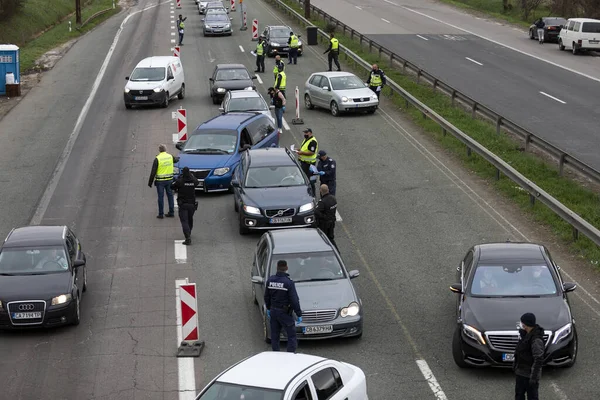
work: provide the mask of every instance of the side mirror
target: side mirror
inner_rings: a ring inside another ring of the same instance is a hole
[[[168,76],[167,79],[167,81],[174,80],[174,76]]]
[[[205,18],[202,18],[201,21],[204,22],[205,20]]]
[[[578,286],[574,283],[568,282],[563,284],[563,291],[566,293],[574,291],[577,287]]]
[[[211,76],[211,78],[209,78],[209,81],[214,82],[214,80]]]
[[[353,279],[360,276],[360,274],[358,270],[352,270],[348,272],[350,279]]]
[[[233,21],[233,17],[230,17],[230,20]]]
[[[175,144],[176,149],[177,149],[181,151],[183,147],[184,142],[183,144],[183,142],[179,142]]]
[[[130,77],[128,76],[124,78],[126,79],[124,80],[129,80]]]
[[[257,77],[255,74],[253,77],[252,75],[252,80],[256,80],[257,78]]]
[[[275,109],[275,106],[274,105],[270,105],[269,108],[271,109]]]
[[[328,86],[321,87],[323,88],[321,89],[325,90],[329,91],[330,90]]]
[[[75,260],[73,264],[73,268],[77,268],[81,267],[85,265],[85,261],[83,260]]]
[[[455,293],[459,294],[463,294],[463,291],[462,284],[454,284],[450,286],[450,290]]]
[[[261,276],[252,276],[251,281],[252,279],[252,283],[261,284],[265,281],[264,280]]]

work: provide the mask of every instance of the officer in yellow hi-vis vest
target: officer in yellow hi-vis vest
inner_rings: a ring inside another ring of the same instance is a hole
[[[291,64],[293,61],[293,64],[297,64],[298,51],[299,47],[299,37],[295,35],[291,30],[290,32],[290,36],[288,40],[289,51],[288,56],[288,64]]]
[[[162,143],[159,147],[159,153],[154,160],[148,184],[149,188],[154,183],[157,189],[158,199],[158,213],[157,218],[162,219],[164,216],[164,194],[166,190],[169,209],[168,217],[174,217],[174,199],[171,184],[173,180],[174,170],[174,164],[179,162],[179,158],[172,155],[166,152],[166,146]]]
[[[377,96],[379,99],[382,88],[386,83],[386,77],[384,72],[379,68],[377,64],[373,64],[372,69],[366,83],[369,87]]]
[[[310,167],[315,165],[317,160],[318,146],[317,139],[313,135],[312,129],[308,128],[303,131],[304,135],[304,140],[299,150],[296,151],[301,168],[308,178],[315,174],[310,170]],[[311,179],[310,181],[313,193],[313,196],[316,196],[315,187],[315,181]]]
[[[260,73],[260,72],[264,73],[265,71],[265,56],[264,52],[265,50],[265,46],[264,37],[261,35],[258,40],[258,42],[256,48],[256,68],[255,72]]]
[[[281,91],[284,96],[286,96],[286,74],[283,69],[283,65],[278,67],[278,72],[274,87],[280,91]]]
[[[337,71],[342,71],[338,60],[339,52],[339,42],[334,33],[330,33],[330,44],[327,50],[323,54],[328,53],[328,57],[329,71],[332,71],[332,61],[334,61],[337,67]]]
[[[180,14],[177,21],[177,28],[179,36],[179,38],[178,45],[181,46],[183,45],[182,41],[183,41],[185,25],[184,22],[187,18],[186,16],[185,18]]]
[[[282,72],[283,71],[285,67],[285,63],[281,60],[281,56],[279,55],[278,54],[275,58],[275,65],[273,69],[274,78],[276,81],[277,77],[278,74],[281,68]]]

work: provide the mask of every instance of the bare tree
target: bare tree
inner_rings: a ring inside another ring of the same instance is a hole
[[[527,20],[533,11],[535,11],[541,4],[544,0],[521,0],[521,9],[523,16],[523,18]]]

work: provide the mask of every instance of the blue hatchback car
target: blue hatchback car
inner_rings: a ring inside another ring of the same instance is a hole
[[[258,112],[233,112],[217,116],[199,125],[188,138],[187,142],[179,143],[175,146],[180,150],[179,161],[175,166],[181,169],[187,166],[200,182],[198,189],[207,192],[231,190],[232,173],[239,163],[242,152],[249,148],[254,149],[270,147],[277,147],[279,143],[279,133],[270,118]]]

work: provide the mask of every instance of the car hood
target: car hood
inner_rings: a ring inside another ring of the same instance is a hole
[[[204,22],[205,26],[211,27],[214,26],[223,26],[231,23],[231,20],[227,19],[228,20],[220,20],[218,21],[214,20],[210,21],[206,21]]]
[[[63,294],[70,293],[70,285],[72,276],[70,272],[57,273],[42,275],[1,276],[0,277],[0,300],[6,303],[10,301],[23,300],[48,300],[53,297]]]
[[[302,311],[307,311],[321,309],[337,309],[348,306],[352,302],[358,300],[352,285],[348,279],[339,279],[339,280],[312,282],[295,282]]]
[[[242,196],[242,200],[244,204],[251,205],[261,208],[297,208],[302,205],[313,201],[313,197],[308,192],[308,186],[295,186],[293,187],[271,188],[254,188],[244,189]]]
[[[252,78],[247,80],[224,81],[215,81],[213,85],[217,88],[223,88],[229,90],[240,90],[244,89],[248,87],[253,87],[254,85]]]
[[[354,89],[348,90],[335,90],[336,94],[341,97],[356,98],[370,97],[375,93],[370,89],[365,87],[365,88]]]
[[[163,81],[130,81],[126,84],[126,88],[130,89],[131,91],[136,90],[152,90],[157,87],[161,86],[162,82]]]
[[[572,321],[571,314],[568,305],[561,295],[553,297],[527,298],[477,298],[469,297],[463,302],[462,311],[463,322],[482,331],[515,330],[522,314],[530,312],[536,316],[537,323],[546,330],[555,330]]]
[[[192,154],[180,152],[179,155],[179,162],[175,165],[180,168],[180,169],[187,166],[191,169],[211,169],[220,168],[229,165],[233,160],[236,154]]]

